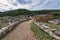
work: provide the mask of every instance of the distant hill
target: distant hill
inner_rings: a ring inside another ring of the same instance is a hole
[[[23,9],[19,9],[17,10],[13,10],[4,12],[0,12],[0,16],[14,16],[23,15],[27,15],[31,14],[31,11],[29,10]]]
[[[39,14],[50,14],[54,15],[54,18],[59,18],[60,20],[60,10],[36,10],[38,11],[33,11],[31,12],[38,15]]]
[[[43,14],[50,14],[48,13],[52,14],[57,17],[60,17],[60,10],[40,10],[32,11],[24,9],[19,9],[17,10],[13,10],[4,12],[0,12],[0,16],[12,16],[25,15],[29,15],[34,16],[32,15],[37,15],[40,14],[38,15]]]

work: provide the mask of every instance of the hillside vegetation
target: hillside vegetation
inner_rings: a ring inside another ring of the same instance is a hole
[[[28,10],[24,9],[19,9],[17,10],[13,10],[4,12],[0,12],[0,16],[14,16],[23,15],[27,15],[32,13]]]
[[[31,15],[31,16],[35,15],[46,14],[53,14],[54,16],[54,18],[60,18],[60,10],[40,10],[32,11],[24,9],[19,9],[17,10],[13,10],[4,12],[0,12],[0,16],[12,16],[25,15]]]

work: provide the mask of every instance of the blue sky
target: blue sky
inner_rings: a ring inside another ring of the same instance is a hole
[[[49,9],[49,10],[52,9],[60,9],[60,0],[0,0],[0,11],[5,11],[17,9],[25,9],[34,10],[38,10]]]
[[[18,3],[23,4],[29,4],[33,2],[30,0],[25,1],[27,0],[18,0]]]

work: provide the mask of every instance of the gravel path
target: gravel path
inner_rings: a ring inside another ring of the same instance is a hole
[[[31,20],[24,22],[18,25],[15,30],[14,30],[5,37],[4,40],[36,40],[31,29],[30,23],[33,21]]]

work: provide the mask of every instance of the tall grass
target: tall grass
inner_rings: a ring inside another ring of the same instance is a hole
[[[52,37],[47,33],[35,24],[33,22],[31,25],[32,32],[33,31],[35,36],[37,40],[54,40],[54,38]]]

